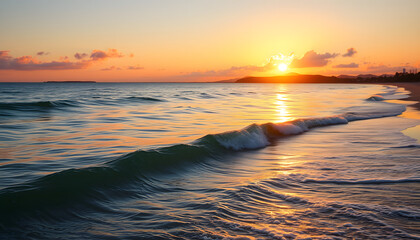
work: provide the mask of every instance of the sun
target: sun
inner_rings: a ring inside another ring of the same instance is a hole
[[[278,70],[282,72],[284,72],[288,69],[288,65],[284,63],[280,63],[279,65],[278,63]]]

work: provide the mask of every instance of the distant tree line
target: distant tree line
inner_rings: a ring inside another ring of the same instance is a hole
[[[395,75],[391,76],[384,75],[375,77],[364,78],[362,77],[357,77],[355,82],[420,82],[420,72],[416,73],[404,73],[396,72]]]
[[[237,80],[236,83],[376,83],[399,82],[420,82],[420,73],[402,73],[396,72],[395,75],[385,75],[377,76],[369,74],[365,76],[361,75],[357,77],[337,77],[333,76],[311,75],[296,75],[288,76],[280,75],[282,76],[262,77],[245,77]]]

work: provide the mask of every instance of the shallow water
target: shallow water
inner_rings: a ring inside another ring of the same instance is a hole
[[[417,113],[413,108],[406,112],[402,101],[386,100],[404,98],[404,90],[389,86],[338,84],[162,84],[139,83],[133,84],[0,84],[0,237],[32,239],[217,239],[246,237],[250,239],[419,239],[420,195],[420,144],[403,131],[418,125],[420,121],[408,117]]]

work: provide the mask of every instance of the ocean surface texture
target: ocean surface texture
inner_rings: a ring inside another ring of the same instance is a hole
[[[0,88],[0,239],[276,239],[420,239],[420,144],[400,131],[420,124],[418,120],[408,118],[404,103],[405,91],[392,86],[337,84],[237,84],[135,83],[131,84],[93,83],[1,83]]]

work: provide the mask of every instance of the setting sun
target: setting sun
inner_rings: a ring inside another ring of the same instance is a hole
[[[278,70],[282,71],[280,72],[285,72],[287,70],[288,66],[288,65],[284,63],[280,63],[278,66]]]

